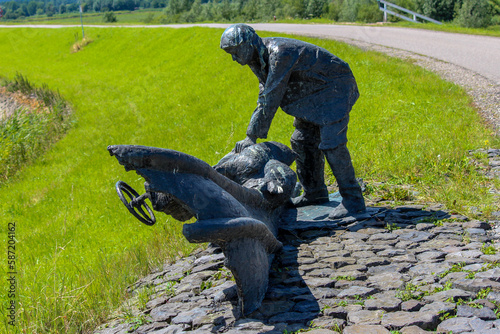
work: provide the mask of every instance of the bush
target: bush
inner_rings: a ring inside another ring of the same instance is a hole
[[[462,0],[417,0],[417,6],[419,7],[419,11],[423,13],[424,15],[440,21],[453,21],[457,6],[458,8],[462,2]]]
[[[113,12],[109,11],[109,12],[104,13],[103,18],[103,22],[108,23],[110,23],[117,22],[117,18],[115,14]]]
[[[383,13],[379,9],[377,2],[373,0],[344,0],[340,7],[340,11],[338,15],[339,21],[350,22],[360,21],[365,22],[376,22],[381,21],[383,17]]]
[[[458,14],[456,19],[456,23],[463,27],[472,28],[483,28],[489,26],[491,23],[491,8],[487,0],[464,0],[464,1],[461,7],[458,11]]]
[[[377,22],[381,22],[383,19],[383,13],[379,8],[378,4],[367,4],[359,7],[357,15],[357,21],[365,22],[368,23]]]
[[[153,13],[149,13],[143,20],[143,23],[149,24],[154,22],[155,18],[155,15]]]

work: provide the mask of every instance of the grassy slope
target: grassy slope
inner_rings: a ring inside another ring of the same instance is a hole
[[[209,29],[104,29],[88,28],[86,33],[96,40],[79,53],[70,54],[69,50],[79,28],[61,30],[43,29],[0,30],[1,74],[11,77],[18,71],[37,84],[46,83],[71,102],[76,110],[77,124],[50,152],[0,190],[0,221],[17,223],[20,304],[28,331],[70,333],[93,328],[122,298],[125,286],[152,267],[192,249],[180,235],[181,224],[158,214],[160,221],[155,227],[141,226],[121,205],[114,190],[116,180],[124,180],[140,191],[143,180],[132,172],[126,173],[106,151],[106,146],[112,144],[140,144],[181,150],[213,164],[243,136],[257,95],[257,82],[250,71],[235,64],[218,46],[221,30]],[[422,193],[446,200],[446,189],[470,187],[469,180],[460,178],[464,152],[494,140],[483,127],[462,90],[406,63],[330,41],[306,39],[329,49],[350,63],[358,80],[362,96],[352,113],[349,136],[353,159],[359,176],[370,179],[423,183]],[[274,121],[269,139],[288,143],[292,129],[292,119],[281,112]],[[465,194],[458,194],[459,205],[470,199],[470,190]],[[443,182],[441,176],[446,174],[450,182]],[[4,242],[6,228],[0,232]]]

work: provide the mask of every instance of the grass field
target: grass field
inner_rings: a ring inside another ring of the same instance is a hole
[[[0,234],[3,244],[7,244],[7,224],[15,221],[17,279],[18,329],[24,333],[87,333],[104,320],[126,295],[126,287],[150,269],[193,250],[180,234],[181,223],[158,214],[159,222],[153,227],[143,226],[130,215],[120,202],[114,190],[115,181],[123,180],[140,190],[144,181],[132,172],[127,173],[105,149],[110,144],[139,144],[180,150],[214,164],[244,136],[249,119],[255,105],[258,89],[257,81],[249,69],[238,65],[218,47],[221,30],[202,28],[176,29],[99,29],[88,27],[85,33],[95,41],[76,54],[69,53],[79,28],[57,29],[0,29],[1,75],[11,78],[18,72],[37,85],[44,83],[61,94],[74,108],[75,125],[51,150],[0,188]],[[413,184],[420,193],[422,200],[445,202],[451,209],[466,212],[465,206],[475,206],[487,213],[495,208],[494,198],[478,185],[486,183],[467,162],[466,150],[499,145],[491,130],[485,127],[462,89],[406,62],[375,53],[368,53],[337,42],[305,38],[332,51],[350,64],[358,81],[362,96],[351,113],[349,144],[357,174],[366,180]],[[268,139],[288,143],[293,129],[291,117],[279,111],[271,129]],[[9,301],[2,293],[2,313]],[[1,331],[12,328],[3,322]],[[0,270],[5,276],[6,266],[2,265]]]

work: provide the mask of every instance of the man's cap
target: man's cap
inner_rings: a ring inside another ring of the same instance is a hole
[[[223,49],[230,47],[234,47],[246,42],[252,41],[257,35],[254,29],[248,25],[239,23],[240,24],[235,24],[228,27],[224,32],[221,37],[220,47]]]

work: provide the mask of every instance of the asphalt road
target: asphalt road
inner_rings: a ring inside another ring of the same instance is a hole
[[[404,50],[434,58],[460,66],[478,73],[500,86],[500,38],[484,36],[451,33],[417,29],[392,27],[343,25],[311,24],[300,24],[261,23],[250,25],[258,31],[269,31],[344,40],[352,40]],[[128,27],[175,28],[187,27],[193,25],[163,25],[161,26],[126,26]],[[57,28],[72,27],[76,26],[61,26],[57,25],[41,26],[0,26],[0,28],[31,27]],[[225,28],[229,24],[198,24],[195,26],[204,26],[218,28]],[[96,27],[117,27],[108,25]]]

